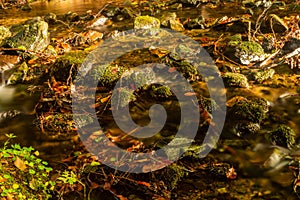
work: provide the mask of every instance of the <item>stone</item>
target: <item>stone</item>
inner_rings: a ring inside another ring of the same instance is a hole
[[[250,64],[252,62],[262,61],[264,60],[266,56],[264,52],[264,50],[260,44],[254,41],[243,41],[235,48],[235,52],[234,54],[237,59],[239,59],[240,63],[246,65]]]
[[[271,79],[275,73],[275,70],[273,69],[260,69],[262,70],[254,71],[250,74],[250,79],[253,80],[258,83],[262,83],[264,81],[268,79]]]
[[[48,30],[48,23],[44,21],[39,17],[36,17],[36,18],[26,21],[25,24],[17,26],[10,30],[13,32],[13,36],[7,39],[6,44],[13,48],[17,48],[21,47],[26,49],[32,51],[36,52],[45,50],[49,44],[50,40]]]
[[[295,137],[296,139],[295,131],[290,127],[286,125],[283,124],[266,136],[269,141],[275,145],[277,145],[289,148],[291,149],[295,143]]]
[[[172,12],[168,12],[164,14],[161,18],[161,20],[160,20],[162,25],[168,28],[171,28],[172,30],[179,31],[184,31],[185,29],[183,25],[176,19],[176,13]]]
[[[229,72],[227,72],[222,75],[222,76],[224,83],[226,87],[234,87],[247,88],[249,87],[248,80],[246,76],[242,74]]]
[[[156,29],[160,28],[160,20],[154,17],[148,16],[139,16],[134,19],[134,28],[137,29],[147,29],[156,28]]]
[[[57,20],[57,15],[53,13],[49,13],[44,16],[44,20],[49,24],[55,24]]]
[[[0,26],[0,47],[2,43],[6,38],[7,38],[11,36],[11,33],[9,29],[3,26]]]
[[[181,3],[185,4],[194,5],[192,6],[197,6],[197,5],[202,3],[206,3],[209,1],[207,0],[180,0]]]

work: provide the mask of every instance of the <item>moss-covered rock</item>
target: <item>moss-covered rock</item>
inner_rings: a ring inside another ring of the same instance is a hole
[[[240,137],[249,136],[250,136],[258,132],[260,129],[261,128],[259,123],[257,123],[246,121],[239,121],[234,125],[233,130],[234,134]]]
[[[242,121],[246,121],[250,122],[259,123],[264,119],[266,118],[266,114],[268,111],[268,104],[266,100],[261,98],[254,98],[250,99],[242,98],[241,99],[237,101],[232,105],[230,107],[228,110],[228,119],[231,120],[235,120],[240,122]]]
[[[88,53],[84,51],[72,51],[67,53],[66,53],[57,59],[51,68],[51,76],[53,76],[57,81],[68,82],[73,81],[76,77],[79,68],[83,62],[86,57]]]
[[[5,26],[0,26],[0,47],[2,43],[2,42],[7,38],[11,36],[11,33],[8,28],[4,27]]]
[[[261,61],[265,59],[265,55],[264,50],[260,44],[256,42],[252,41],[242,41],[235,49],[235,57],[239,59],[239,60],[242,64],[247,65],[251,63],[252,62]]]
[[[172,190],[176,188],[177,187],[177,183],[184,177],[188,175],[188,171],[184,169],[186,168],[177,164],[173,163],[162,170],[157,172],[160,172],[157,175],[158,180],[163,180],[169,190]]]
[[[238,87],[245,88],[249,87],[248,80],[246,76],[242,74],[229,72],[227,72],[222,75],[222,76],[224,83],[225,86],[228,87]]]
[[[279,127],[270,133],[266,136],[269,141],[275,145],[284,146],[282,147],[292,148],[295,143],[295,136],[296,138],[295,132],[293,129],[286,125],[280,125]]]
[[[155,98],[159,98],[166,99],[172,96],[173,96],[173,94],[171,90],[168,86],[157,86],[153,85],[150,92],[151,96]]]
[[[262,83],[264,81],[268,79],[271,79],[275,73],[275,70],[273,69],[265,69],[261,70],[253,71],[254,72],[250,73],[249,79],[252,80],[253,80],[258,83]]]
[[[26,21],[24,25],[18,25],[17,27],[11,28],[11,32],[13,33],[13,36],[7,39],[6,44],[10,46],[10,47],[17,48],[22,47],[28,50],[33,51],[43,51],[48,45],[50,41],[48,30],[48,24],[39,17],[34,18],[34,19]]]
[[[109,64],[111,65],[103,65],[92,67],[94,68],[90,71],[88,76],[93,80],[91,81],[98,81],[100,86],[110,87],[114,86],[116,82],[120,79],[122,75],[127,69],[123,67],[124,66]]]
[[[156,28],[160,28],[160,20],[154,17],[148,16],[139,16],[134,19],[134,28],[137,29],[145,29]]]

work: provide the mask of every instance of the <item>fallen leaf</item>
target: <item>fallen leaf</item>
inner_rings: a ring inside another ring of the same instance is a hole
[[[26,166],[23,160],[21,160],[17,155],[15,162],[14,160],[14,165],[19,169],[22,171],[24,171],[26,168]]]

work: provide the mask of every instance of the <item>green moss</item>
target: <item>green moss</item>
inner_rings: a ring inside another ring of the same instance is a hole
[[[259,123],[264,119],[265,119],[267,111],[268,111],[268,105],[266,100],[260,98],[257,98],[253,99],[244,99],[237,102],[228,110],[229,116],[233,119],[238,120],[240,121],[245,120],[249,122]]]
[[[54,76],[57,81],[68,82],[72,81],[75,79],[79,69],[84,61],[88,53],[89,52],[81,51],[72,51],[67,53],[66,53],[57,59],[56,61],[50,69],[51,71],[51,76]]]
[[[295,143],[295,137],[296,137],[295,133],[293,129],[286,125],[280,125],[279,127],[269,134],[266,135],[267,139],[274,144],[277,145],[289,148],[292,148]]]
[[[88,52],[82,51],[71,51],[67,53],[66,53],[57,59],[57,63],[58,62],[69,64],[81,64],[83,63],[85,59],[88,54]]]
[[[272,78],[275,72],[275,70],[273,69],[262,69],[264,70],[259,70],[251,73],[250,75],[250,79],[255,81],[259,83],[261,83],[266,80]]]
[[[238,87],[245,88],[249,87],[248,80],[246,76],[242,74],[229,72],[225,72],[222,77],[225,85],[227,87]]]
[[[163,180],[166,185],[170,191],[176,188],[178,182],[184,177],[188,175],[188,173],[183,166],[181,166],[177,164],[174,163],[161,170],[159,175],[158,180]]]
[[[150,92],[151,96],[155,98],[161,98],[166,99],[172,96],[173,96],[173,94],[171,90],[168,86],[157,86],[153,85]]]
[[[121,78],[122,74],[127,70],[122,66],[116,65],[110,64],[112,65],[104,65],[93,67],[93,68],[89,73],[89,77],[94,81],[98,81],[100,86],[111,87],[115,85],[117,81]]]
[[[149,16],[139,16],[134,19],[134,28],[137,29],[143,29],[156,28],[160,28],[160,23],[159,19]]]
[[[245,52],[247,54],[254,54],[260,56],[264,55],[264,50],[259,43],[252,41],[244,41],[243,43],[242,41],[238,47],[239,50]]]
[[[242,37],[241,34],[238,34],[231,36],[225,39],[229,41],[227,45],[231,46],[235,46],[239,45],[242,41]]]
[[[5,39],[11,36],[11,33],[8,28],[4,27],[5,26],[0,26],[0,47],[2,43],[2,42],[6,40]]]

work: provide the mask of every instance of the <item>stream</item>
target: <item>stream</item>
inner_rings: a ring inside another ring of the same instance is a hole
[[[78,136],[68,140],[58,140],[44,133],[41,130],[34,122],[36,117],[35,106],[42,97],[42,94],[32,94],[25,92],[33,86],[19,84],[19,85],[0,87],[0,115],[8,111],[17,112],[10,114],[13,116],[6,119],[0,119],[0,141],[3,142],[6,140],[5,134],[12,133],[16,135],[15,143],[19,143],[23,146],[31,146],[40,152],[40,156],[44,159],[53,162],[59,162],[72,152],[75,148],[74,146],[79,140]],[[101,0],[53,0],[49,1],[39,1],[31,3],[32,11],[23,11],[17,8],[7,9],[0,9],[0,25],[8,26],[21,23],[36,16],[43,16],[49,13],[54,13],[57,15],[62,15],[71,11],[80,14],[86,13],[89,9],[95,14],[108,3],[116,5],[122,5],[124,0],[112,0],[108,2]],[[297,92],[297,88],[291,88],[291,89],[271,87],[257,84],[252,87],[250,91],[244,88],[227,89],[227,100],[235,96],[258,97],[266,99],[273,112],[287,119],[287,124],[294,129],[297,137],[299,137],[300,131],[300,98]],[[208,6],[201,6],[198,8],[186,8],[177,12],[178,17],[189,17],[196,16],[200,14],[206,18],[218,18],[225,15],[231,17],[239,14],[243,14],[244,10],[238,8],[234,8],[236,12],[232,12],[232,7],[225,7],[219,10]],[[234,155],[225,154],[224,158],[221,154],[223,150],[217,150],[218,159],[227,161],[231,159],[238,163],[245,161],[246,169],[243,173],[256,178],[262,174],[256,174],[249,171],[255,171],[254,165],[247,160],[252,154],[243,149],[237,150]],[[278,185],[285,185],[278,181],[274,184],[269,176],[262,175],[256,183],[258,187],[265,184],[274,191],[278,189]],[[202,183],[196,181],[197,177],[192,177],[191,179],[183,182],[181,187],[186,187],[195,193],[197,193]],[[122,22],[116,22],[116,27],[132,27],[132,24],[126,24],[127,20]],[[49,30],[53,37],[59,38],[63,33]],[[213,31],[205,34],[209,37],[215,37],[221,33]],[[275,128],[280,122],[273,124],[270,121],[264,128]],[[226,137],[227,131],[226,127],[224,131],[226,142],[231,141],[232,137]],[[259,137],[258,142],[264,141],[263,135]],[[193,183],[197,185],[198,189],[192,188]],[[290,188],[282,193],[289,194]],[[267,130],[263,130],[258,134],[263,134]],[[116,125],[112,125],[112,131]],[[182,194],[187,191],[181,190]],[[199,198],[196,194],[194,199]],[[256,147],[252,144],[251,148]],[[237,188],[238,184],[234,183]],[[153,141],[148,142],[153,144]]]

